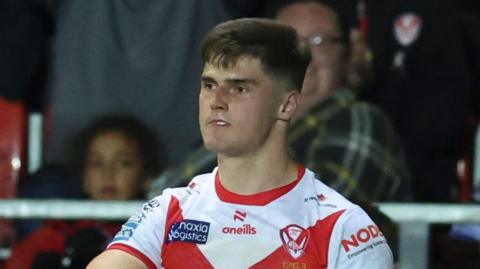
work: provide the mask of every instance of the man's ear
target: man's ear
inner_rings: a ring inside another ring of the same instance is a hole
[[[279,109],[278,114],[278,119],[285,121],[290,121],[293,117],[298,109],[300,94],[298,91],[292,91],[285,95],[285,96]]]

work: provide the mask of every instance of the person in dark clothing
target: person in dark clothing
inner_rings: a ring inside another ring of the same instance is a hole
[[[459,148],[462,128],[471,106],[471,102],[474,91],[478,91],[480,72],[478,68],[480,61],[480,41],[477,29],[480,25],[478,18],[450,1],[443,0],[434,2],[421,0],[387,1],[367,1],[369,24],[369,41],[374,55],[373,62],[375,78],[374,90],[367,93],[365,98],[377,104],[391,119],[404,145],[408,164],[411,170],[414,195],[415,200],[425,202],[446,202],[454,200],[453,191],[457,180],[456,167],[460,154]]]

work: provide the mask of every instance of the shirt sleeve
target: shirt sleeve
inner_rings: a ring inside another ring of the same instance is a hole
[[[340,269],[346,268],[353,269],[367,268],[372,269],[386,269],[393,268],[393,256],[390,248],[385,238],[379,228],[371,219],[360,207],[357,206],[352,209],[347,211],[338,221],[334,228],[329,246],[328,262],[328,268],[331,269],[335,268]]]
[[[115,249],[124,251],[138,258],[150,269],[157,268],[161,268],[161,250],[164,239],[164,226],[166,215],[165,205],[162,203],[161,195],[143,204],[142,209],[140,213],[131,217],[123,224],[121,229],[116,235],[112,241],[108,246],[107,249]]]

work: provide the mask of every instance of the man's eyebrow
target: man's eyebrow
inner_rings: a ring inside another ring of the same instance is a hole
[[[236,85],[241,84],[257,84],[257,80],[248,78],[228,78],[224,80],[226,84]],[[203,83],[217,83],[217,81],[213,78],[209,76],[203,75],[202,76],[200,79]]]
[[[230,78],[225,80],[227,81],[225,82],[232,84],[257,84],[257,81],[255,79],[239,78]]]
[[[224,81],[228,84],[236,84],[234,85],[241,84],[257,84],[257,82],[255,79],[241,78],[228,78]],[[215,83],[216,81],[215,79],[211,77],[206,75],[202,75],[201,77],[201,81],[205,83]]]
[[[201,77],[201,81],[204,82],[211,82],[209,83],[215,82],[215,81],[212,77],[203,75]]]

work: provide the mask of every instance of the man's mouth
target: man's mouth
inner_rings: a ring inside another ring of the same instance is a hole
[[[229,126],[230,124],[226,121],[222,119],[213,119],[209,121],[208,122],[209,125],[218,126]]]

